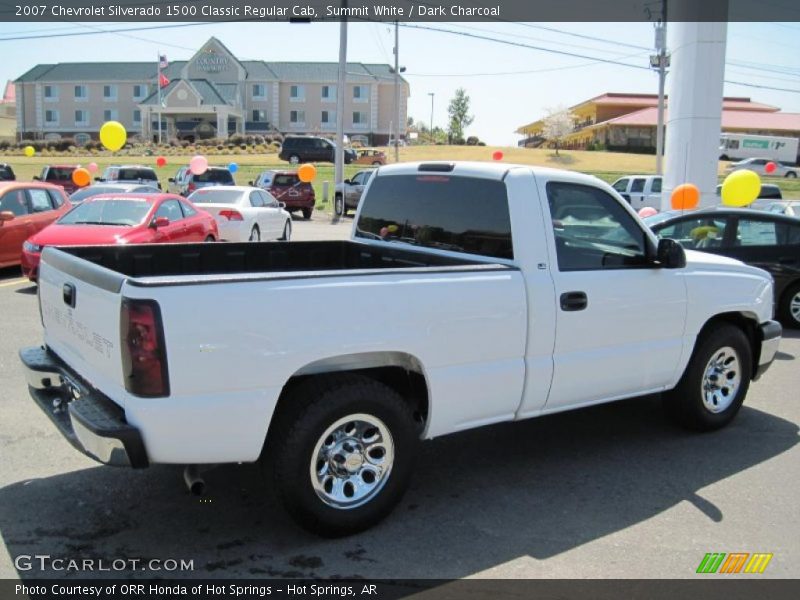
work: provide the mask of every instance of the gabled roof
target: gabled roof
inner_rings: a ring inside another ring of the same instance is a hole
[[[572,107],[574,109],[579,107],[588,105],[617,106],[638,106],[642,107],[657,106],[658,102],[658,94],[638,94],[616,93],[608,92],[595,97],[580,103]],[[749,97],[723,97],[723,109],[774,112],[779,111],[778,107],[752,101]],[[664,99],[668,99],[667,95]]]
[[[188,80],[178,79],[172,79],[169,84],[161,89],[161,97],[162,99],[169,95],[181,82],[185,82],[200,95],[202,104],[216,105],[231,104],[225,97],[230,92],[221,93],[214,84],[204,79],[192,79]],[[144,105],[157,105],[159,95],[157,90],[140,103]],[[234,87],[234,95],[235,93],[235,84]]]
[[[791,131],[800,132],[800,113],[793,113],[733,110],[728,109],[722,111],[722,121],[721,125],[723,129],[763,130],[778,131]],[[594,129],[610,125],[621,126],[650,126],[655,127],[657,123],[657,108],[649,107],[589,126],[586,130]]]

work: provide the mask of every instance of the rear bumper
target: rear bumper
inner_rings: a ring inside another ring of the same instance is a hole
[[[34,401],[50,419],[63,436],[79,451],[103,464],[144,468],[150,464],[139,430],[127,423],[122,409],[112,401],[87,384],[52,352],[43,347],[30,347],[20,350],[19,355],[24,366],[30,394]]]
[[[761,342],[761,348],[758,365],[753,379],[757,379],[767,370],[774,360],[779,347],[782,335],[782,326],[777,321],[767,321],[759,326],[759,334]]]

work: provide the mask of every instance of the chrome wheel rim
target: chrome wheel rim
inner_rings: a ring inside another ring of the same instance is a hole
[[[790,299],[789,310],[790,308],[790,313],[795,322],[800,323],[800,290]]]
[[[741,386],[742,378],[741,361],[736,351],[731,347],[726,346],[719,349],[713,354],[705,369],[701,390],[704,406],[711,413],[720,413],[727,409],[733,402]]]
[[[390,476],[394,458],[394,444],[388,428],[382,420],[372,415],[358,413],[341,418],[326,429],[319,439],[313,451],[310,464],[310,476],[313,488],[320,499],[327,505],[340,510],[352,509],[364,505],[380,493]]]
[[[299,157],[295,156],[291,156],[290,159],[290,164],[295,165],[299,164],[300,162],[300,161]]]

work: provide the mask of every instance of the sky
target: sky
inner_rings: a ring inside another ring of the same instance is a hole
[[[515,145],[520,136],[513,132],[520,126],[538,119],[549,109],[572,105],[605,92],[658,93],[656,72],[603,62],[599,59],[647,67],[655,35],[650,23],[472,23],[400,23],[400,63],[410,84],[409,115],[429,125],[433,92],[433,125],[447,126],[447,105],[458,87],[463,87],[470,98],[474,122],[466,131],[491,145]],[[240,59],[275,61],[338,61],[339,23],[226,23],[112,34],[97,31],[162,24],[0,23],[0,81],[17,78],[38,63],[155,60],[159,52],[167,54],[170,60],[186,60],[212,35],[218,38]],[[800,112],[800,23],[733,23],[728,26],[726,80],[741,82],[725,84],[725,96],[743,96],[793,112]],[[393,64],[394,26],[387,23],[350,23],[348,31],[348,61]],[[92,34],[24,40],[11,38],[92,32]],[[552,51],[582,55],[569,57]]]

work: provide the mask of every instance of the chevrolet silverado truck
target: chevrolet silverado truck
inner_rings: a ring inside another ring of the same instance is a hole
[[[260,462],[289,513],[305,528],[328,537],[363,531],[389,514],[408,486],[420,440],[499,422],[520,420],[660,392],[668,415],[689,428],[706,432],[725,426],[738,413],[750,385],[773,361],[783,332],[773,317],[773,283],[768,273],[725,257],[687,251],[671,239],[658,240],[610,185],[590,176],[564,171],[489,163],[401,163],[379,168],[370,179],[348,241],[46,248],[42,254],[38,295],[45,344],[20,351],[33,399],[75,448],[102,463],[140,468],[157,463],[183,464],[188,470],[221,463]],[[342,319],[328,308],[345,306],[356,319]],[[305,317],[299,321],[284,318],[287,307]]]

